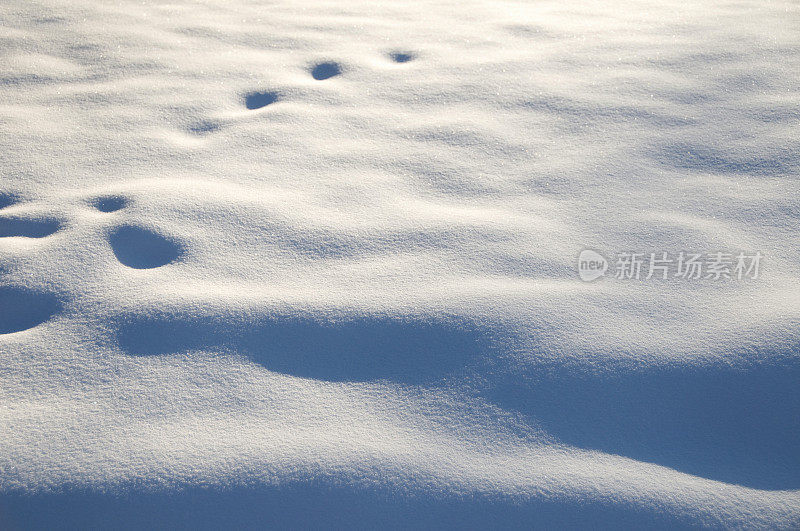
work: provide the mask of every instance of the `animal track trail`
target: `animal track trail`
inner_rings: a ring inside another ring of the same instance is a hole
[[[184,245],[174,239],[163,236],[148,229],[133,225],[123,225],[113,230],[109,235],[109,242],[113,252],[119,262],[128,267],[135,269],[149,269],[163,266],[174,261],[182,255],[185,251]]]
[[[13,333],[30,329],[45,322],[61,309],[61,303],[55,295],[44,292],[39,292],[22,288],[3,286],[0,290],[0,335]]]

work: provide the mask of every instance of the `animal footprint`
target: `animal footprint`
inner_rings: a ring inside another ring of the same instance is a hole
[[[188,131],[192,134],[199,136],[203,136],[211,134],[221,130],[222,124],[216,121],[210,120],[202,120],[191,123],[188,127]]]
[[[245,95],[245,105],[247,109],[252,110],[259,109],[276,102],[280,98],[277,92],[253,92]]]
[[[415,59],[415,55],[411,53],[405,52],[390,52],[389,56],[391,60],[397,63],[405,63]]]
[[[16,201],[15,197],[11,194],[5,193],[0,193],[0,209],[5,208],[15,203]]]
[[[312,77],[316,80],[325,80],[340,75],[342,72],[341,66],[335,62],[323,62],[315,65],[311,70]]]
[[[54,294],[38,292],[20,288],[4,286],[0,288],[0,334],[8,334],[25,330],[32,328],[50,319],[55,313],[61,309],[61,304]]]
[[[117,211],[125,207],[129,202],[126,198],[119,196],[105,196],[103,197],[99,197],[92,201],[92,205],[98,210],[105,213]]]
[[[122,264],[135,269],[146,269],[159,267],[172,262],[182,255],[185,250],[182,244],[175,240],[158,234],[147,229],[131,225],[124,225],[113,230],[109,236],[109,242],[116,257]]]
[[[31,219],[18,217],[0,217],[0,237],[17,237],[42,238],[50,235],[61,229],[61,224],[58,220],[50,218],[35,218]]]

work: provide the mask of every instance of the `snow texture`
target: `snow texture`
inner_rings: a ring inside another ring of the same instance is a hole
[[[800,528],[800,190],[800,7],[795,1],[424,1],[8,1],[0,4],[0,521],[2,529],[333,527],[368,528],[693,527]],[[747,281],[578,279],[574,261],[584,247],[604,251],[760,251],[765,256],[761,276]]]

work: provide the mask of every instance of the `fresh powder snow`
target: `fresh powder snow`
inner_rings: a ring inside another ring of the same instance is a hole
[[[800,528],[800,4],[794,1],[506,0],[425,1],[305,0],[163,1],[5,0],[0,12],[0,529],[487,528]]]

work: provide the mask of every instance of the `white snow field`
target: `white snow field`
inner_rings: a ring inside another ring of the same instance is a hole
[[[0,14],[0,529],[305,528],[799,528],[800,513],[800,5],[795,1],[283,1],[2,1]],[[653,253],[674,257],[699,252],[706,268],[700,278],[651,271]],[[578,255],[587,248],[608,259],[606,275],[590,283],[578,276]],[[760,257],[759,268],[714,274],[708,255]],[[649,258],[638,278],[613,257],[638,252]]]

